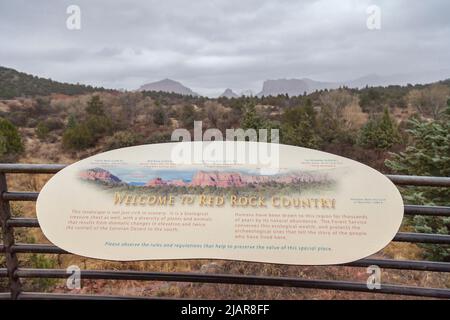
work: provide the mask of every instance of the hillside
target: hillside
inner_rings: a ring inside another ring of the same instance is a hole
[[[10,99],[18,97],[23,97],[46,96],[52,94],[76,95],[89,93],[97,91],[104,91],[104,88],[95,88],[95,87],[78,84],[71,84],[54,81],[50,79],[42,78],[14,70],[14,69],[2,67],[0,65],[0,98],[6,99]]]

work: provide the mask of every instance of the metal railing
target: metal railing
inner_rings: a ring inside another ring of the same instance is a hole
[[[53,174],[64,168],[66,165],[20,164],[0,164],[0,219],[2,230],[2,243],[0,243],[0,255],[4,256],[6,268],[0,268],[0,278],[8,278],[9,292],[0,292],[0,299],[142,299],[143,297],[114,296],[28,292],[22,290],[22,279],[31,278],[67,278],[68,274],[65,269],[50,269],[24,268],[20,266],[18,256],[23,253],[46,254],[71,254],[56,246],[48,244],[20,243],[15,243],[14,228],[39,228],[38,220],[34,218],[23,218],[11,216],[10,201],[36,201],[38,192],[14,192],[8,190],[7,185],[6,175],[12,173],[43,174]],[[130,280],[203,283],[272,286],[363,292],[415,296],[439,298],[450,298],[450,289],[421,287],[390,284],[382,284],[380,289],[370,290],[366,283],[353,281],[306,279],[294,277],[283,277],[219,274],[158,272],[103,270],[81,270],[81,279]],[[367,267],[375,264],[380,268],[450,273],[450,263],[444,262],[366,258],[341,266],[360,267]],[[450,177],[430,177],[387,175],[396,185],[405,186],[422,186],[450,188]],[[398,232],[393,241],[399,242],[422,243],[441,245],[450,245],[450,235]],[[450,206],[431,206],[405,205],[404,211],[405,215],[413,216],[417,215],[450,217]],[[155,298],[145,297],[146,299],[161,299]]]

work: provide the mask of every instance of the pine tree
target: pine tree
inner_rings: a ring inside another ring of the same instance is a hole
[[[281,131],[281,137],[282,143],[286,144],[311,148],[318,148],[320,141],[319,135],[317,133],[317,126],[316,113],[311,104],[307,102],[305,106],[296,107],[287,109],[283,115]]]
[[[251,103],[248,103],[244,105],[243,110],[244,108],[244,113],[240,126],[245,130],[250,129],[254,129],[257,131],[260,129],[268,129],[269,125],[269,123],[263,118],[258,115],[255,108],[255,105]]]
[[[412,140],[412,144],[406,148],[404,152],[392,155],[392,159],[386,161],[387,166],[400,174],[450,177],[450,100],[449,105],[442,119],[430,122],[414,119],[410,121],[411,128],[407,131],[411,134]],[[450,197],[450,188],[439,188],[421,187],[417,188],[404,190],[404,197],[410,204],[435,205],[448,205]],[[416,216],[408,223],[412,224],[416,232],[435,233],[448,235],[450,228],[450,218],[420,216]],[[450,261],[450,248],[438,245],[428,245],[424,244],[425,251],[425,255],[428,259]]]
[[[89,101],[85,111],[86,111],[87,114],[92,115],[101,116],[105,115],[104,107],[103,103],[98,95],[94,95],[96,96],[92,96],[91,100]]]
[[[361,130],[358,139],[358,144],[365,148],[369,148],[386,150],[392,147],[394,144],[399,142],[400,138],[396,125],[394,121],[391,117],[387,108],[385,108],[382,117],[374,118],[369,120],[366,124]]]
[[[1,161],[9,161],[14,160],[16,156],[24,150],[20,134],[16,127],[9,121],[0,117],[0,157]]]
[[[113,132],[113,128],[111,119],[105,113],[103,102],[101,101],[99,96],[93,96],[89,102],[85,110],[86,112],[86,117],[83,122],[77,122],[73,115],[69,116],[68,122],[65,129],[62,140],[64,148],[71,150],[82,150],[94,146],[99,139],[105,136],[110,136]]]
[[[240,127],[245,130],[254,129],[256,132],[258,140],[261,141],[267,139],[267,142],[271,142],[271,133],[273,129],[278,129],[276,125],[270,121],[259,115],[255,107],[255,103],[250,101],[245,103],[242,107],[244,113],[240,123]],[[259,129],[263,129],[267,130],[267,136],[261,137]]]

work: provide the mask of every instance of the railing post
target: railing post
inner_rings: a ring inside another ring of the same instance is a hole
[[[17,255],[10,250],[14,244],[14,232],[13,227],[7,226],[7,222],[11,217],[11,213],[10,206],[8,201],[3,200],[3,193],[7,191],[7,187],[6,176],[4,172],[0,172],[0,219],[2,230],[2,238],[5,251],[6,266],[8,273],[9,282],[11,294],[11,299],[17,299],[21,291],[21,283],[19,278],[15,276],[15,272],[18,267],[18,262]]]

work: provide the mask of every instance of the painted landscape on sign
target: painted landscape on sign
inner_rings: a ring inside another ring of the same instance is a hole
[[[270,175],[263,175],[247,170],[178,170],[162,169],[120,168],[106,169],[98,167],[81,170],[77,176],[83,181],[95,184],[105,189],[116,190],[140,191],[144,190],[159,193],[171,192],[176,193],[226,193],[230,191],[240,193],[252,192],[285,194],[296,193],[301,193],[305,191],[323,192],[335,190],[336,181],[329,173],[310,171],[292,171]]]

